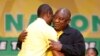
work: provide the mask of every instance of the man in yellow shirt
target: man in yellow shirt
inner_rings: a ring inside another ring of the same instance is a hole
[[[19,51],[18,56],[45,56],[46,54],[47,49],[50,47],[49,44],[49,40],[47,39],[53,39],[51,40],[57,41],[57,34],[55,30],[50,26],[49,26],[52,20],[51,16],[53,15],[53,12],[50,6],[46,4],[41,5],[38,9],[37,14],[38,14],[38,18],[32,23],[30,24],[26,30],[28,33],[25,40],[22,44],[22,49]]]

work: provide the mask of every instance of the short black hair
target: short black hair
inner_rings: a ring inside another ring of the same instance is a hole
[[[53,14],[53,11],[51,7],[47,4],[43,4],[41,5],[40,5],[37,11],[37,16],[40,17],[42,16],[40,15],[43,15],[47,13]]]

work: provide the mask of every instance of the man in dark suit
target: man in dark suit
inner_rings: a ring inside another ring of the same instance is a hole
[[[54,27],[57,32],[62,32],[60,33],[61,35],[59,37],[59,41],[61,42],[56,42],[52,40],[49,40],[52,42],[50,44],[52,48],[53,49],[61,52],[64,53],[65,56],[84,56],[85,54],[85,44],[84,39],[81,33],[77,30],[69,26],[69,22],[71,21],[70,16],[71,18],[71,14],[69,10],[65,8],[60,8],[62,9],[57,10],[57,12],[55,13],[53,21]]]

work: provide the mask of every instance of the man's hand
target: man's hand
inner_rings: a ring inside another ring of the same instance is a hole
[[[26,35],[27,37],[27,32],[25,30],[19,35],[18,39],[19,41],[24,42]]]
[[[60,51],[62,47],[62,45],[59,41],[57,42],[53,40],[49,39],[51,48],[55,50]]]

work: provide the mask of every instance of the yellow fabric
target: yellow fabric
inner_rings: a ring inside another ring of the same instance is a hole
[[[52,51],[50,50],[48,51],[47,52],[47,56],[53,56]],[[57,34],[58,40],[59,38],[63,32],[64,31],[61,31],[57,32]]]
[[[62,35],[63,31],[59,31],[58,33],[57,31],[57,36],[58,38]]]
[[[49,43],[48,39],[51,39],[57,41],[58,40],[56,31],[50,26],[47,24],[46,23],[43,19],[39,18],[37,18],[37,20],[29,25],[27,29],[26,30],[28,33],[25,40],[22,44],[22,48],[18,54],[18,56],[48,56],[46,55],[47,53],[46,52],[49,47]]]

